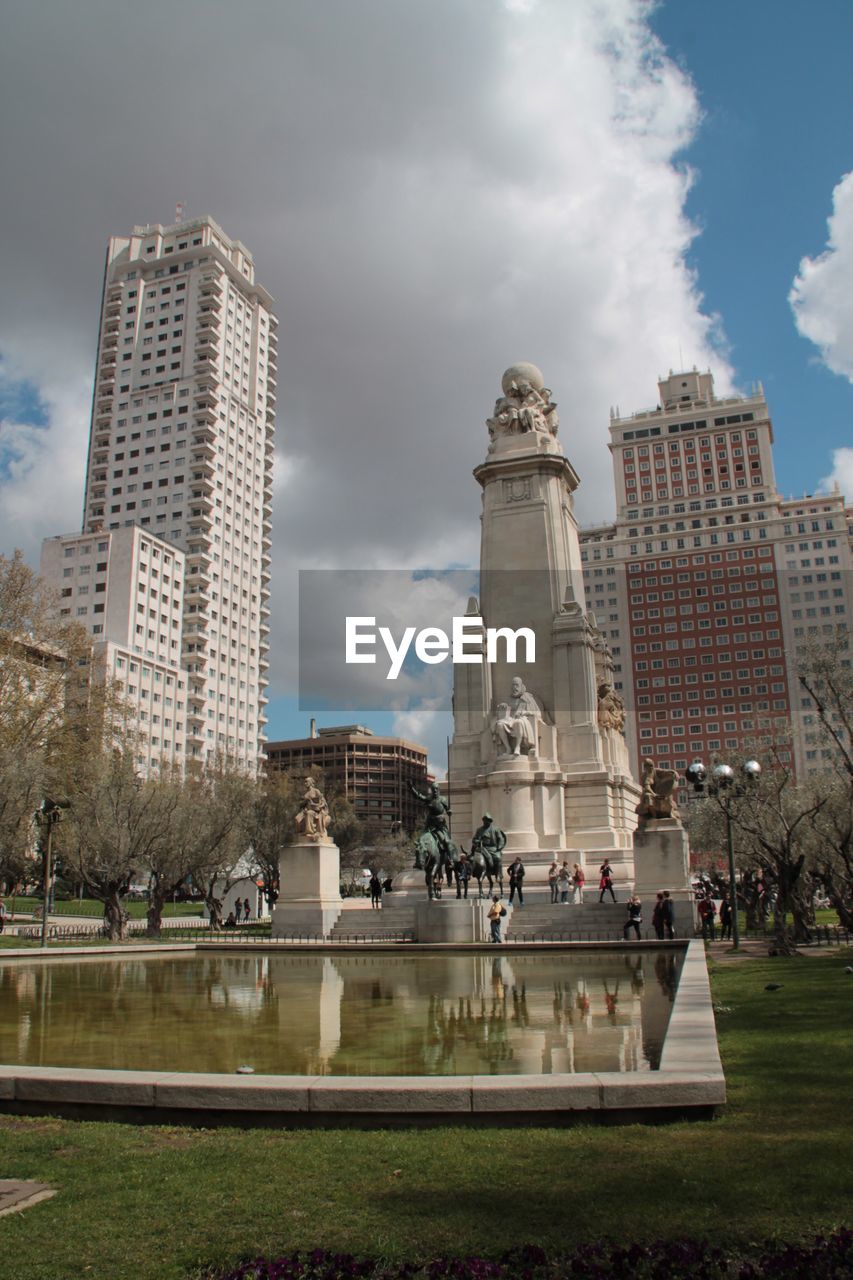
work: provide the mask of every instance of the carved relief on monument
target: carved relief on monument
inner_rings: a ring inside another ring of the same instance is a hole
[[[509,503],[529,500],[532,496],[531,477],[525,476],[503,480],[503,494],[504,502]]]
[[[641,780],[642,795],[635,811],[641,818],[652,819],[680,818],[674,793],[678,782],[677,770],[657,768],[650,757],[643,760]]]
[[[522,363],[510,367],[504,374],[502,380],[503,394],[496,402],[492,417],[487,422],[490,438],[494,442],[499,436],[537,433],[554,437],[557,433],[559,420],[556,403],[551,400],[551,391],[544,386],[543,376],[537,366],[527,363]]]
[[[625,709],[623,700],[613,689],[609,683],[605,682],[598,686],[598,724],[600,728],[624,732],[625,722]]]

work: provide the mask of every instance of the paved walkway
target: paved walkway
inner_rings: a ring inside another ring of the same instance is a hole
[[[56,1194],[56,1189],[52,1188],[47,1184],[39,1182],[8,1179],[0,1179],[0,1216],[15,1212],[21,1211]]]

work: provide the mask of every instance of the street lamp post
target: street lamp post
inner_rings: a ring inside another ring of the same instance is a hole
[[[743,793],[743,787],[737,783],[734,768],[724,763],[717,763],[712,770],[712,781],[707,788],[709,795],[721,795],[721,806],[725,815],[729,880],[730,909],[732,914],[732,948],[737,951],[740,946],[739,920],[731,808],[731,799]],[[707,769],[704,763],[697,759],[685,770],[685,776],[698,793],[705,788]],[[761,764],[752,758],[740,766],[745,781],[756,781],[761,773]]]
[[[46,948],[48,935],[49,906],[52,872],[52,848],[53,830],[60,817],[61,810],[69,807],[69,801],[55,801],[45,798],[35,816],[44,835],[43,866],[43,914],[41,938],[41,945]]]

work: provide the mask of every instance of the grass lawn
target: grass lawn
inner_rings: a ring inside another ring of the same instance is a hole
[[[4,1176],[44,1180],[61,1189],[54,1199],[0,1221],[0,1279],[16,1280],[186,1280],[201,1263],[232,1263],[245,1255],[322,1247],[396,1258],[475,1252],[493,1254],[528,1240],[556,1250],[602,1236],[620,1242],[688,1236],[745,1243],[772,1237],[794,1239],[851,1222],[853,1199],[853,1116],[848,1102],[853,1093],[853,976],[844,973],[851,951],[824,957],[720,960],[713,965],[712,980],[729,1095],[727,1111],[714,1122],[616,1128],[311,1132],[166,1129],[0,1116],[0,1165]],[[775,993],[763,990],[769,980],[783,984]]]

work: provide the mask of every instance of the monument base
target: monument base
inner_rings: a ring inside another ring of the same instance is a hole
[[[690,881],[688,836],[681,823],[675,818],[644,820],[634,835],[635,892],[643,902],[645,918],[650,919],[657,893],[667,889],[673,902],[675,930],[678,936],[692,936],[695,931],[696,919],[694,896]]]
[[[340,854],[337,845],[331,840],[305,840],[285,846],[279,856],[280,893],[272,914],[272,937],[283,937],[305,935],[327,937],[343,909],[340,891]]]
[[[330,907],[317,903],[275,905],[272,915],[271,935],[273,938],[328,937],[335,925],[341,913],[341,905]]]
[[[484,907],[486,900],[468,899],[457,900],[449,899],[419,901],[416,906],[415,936],[418,943],[466,943],[483,941],[485,936]]]

